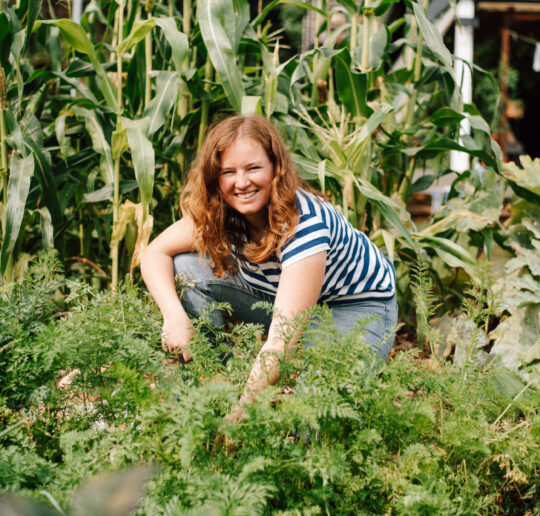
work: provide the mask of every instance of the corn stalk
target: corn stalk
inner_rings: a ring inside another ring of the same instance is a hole
[[[7,201],[7,156],[6,135],[5,111],[7,108],[7,87],[4,69],[0,64],[0,172],[1,182],[0,187],[3,191],[4,199],[4,207]]]
[[[420,30],[418,30],[417,47],[414,63],[412,91],[406,107],[405,122],[405,130],[412,126],[416,104],[418,97],[418,89],[414,85],[421,79],[422,58],[424,39]],[[404,202],[406,201],[416,166],[416,157],[412,157],[409,162],[408,168],[403,178],[399,188],[399,196]],[[429,0],[423,0],[423,8],[426,13],[428,11]]]
[[[8,173],[7,148],[5,140],[7,135],[6,131],[5,114],[7,107],[7,89],[5,73],[3,68],[0,64],[0,189],[3,193],[1,207],[2,231],[3,241],[6,236],[6,219],[5,215],[8,199]],[[12,256],[10,256],[5,273],[5,277],[10,279],[11,275],[12,261]],[[1,1],[0,3],[0,12],[1,10]]]
[[[202,100],[201,107],[201,111],[199,128],[197,144],[197,152],[199,152],[202,146],[208,125],[208,120],[210,101],[206,98]],[[211,82],[213,74],[213,70],[211,61],[208,55],[205,65],[205,91],[208,92],[210,91]]]
[[[121,200],[120,195],[120,167],[121,155],[114,156],[114,173],[113,194],[113,238],[111,244],[111,249],[112,271],[111,277],[112,281],[112,289],[115,290],[118,284],[119,262],[119,243],[118,239],[114,238],[115,233],[118,229],[119,221],[119,213]],[[117,93],[116,104],[117,126],[117,131],[121,132],[120,120],[123,110],[122,83],[122,53],[117,51]],[[116,40],[118,44],[122,41],[124,20],[123,18],[124,6],[123,0],[120,0],[117,11],[117,23]]]

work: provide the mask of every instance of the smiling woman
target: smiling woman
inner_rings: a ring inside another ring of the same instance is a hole
[[[360,319],[372,317],[365,327],[366,341],[381,358],[385,359],[391,349],[397,317],[395,293],[395,273],[393,265],[365,235],[355,229],[325,198],[302,181],[296,172],[280,135],[269,121],[259,116],[234,116],[221,121],[211,129],[190,174],[182,199],[183,218],[168,228],[152,242],[143,255],[141,265],[143,277],[164,318],[162,341],[164,349],[183,355],[185,361],[191,360],[189,349],[193,326],[189,317],[200,315],[211,302],[228,302],[236,317],[247,322],[262,323],[268,331],[268,338],[255,361],[238,409],[232,415],[233,420],[241,416],[243,403],[252,401],[264,386],[277,382],[280,358],[300,339],[300,332],[294,332],[292,338],[284,339],[284,327],[304,311],[318,303],[328,303],[337,328],[343,331],[353,328]],[[192,277],[180,300],[176,292],[174,277],[179,275]],[[273,316],[251,306],[258,301],[267,301],[274,305]],[[213,313],[214,324],[223,325],[222,313]]]
[[[267,219],[267,207],[271,192],[271,187],[274,176],[274,168],[261,144],[254,140],[239,135],[235,141],[221,153],[221,172],[218,183],[224,202],[232,209],[237,211],[248,222],[248,229],[253,239],[265,230]]]

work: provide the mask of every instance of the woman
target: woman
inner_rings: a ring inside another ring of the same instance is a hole
[[[163,316],[164,322],[162,340],[164,348],[182,355],[185,361],[190,361],[189,344],[194,329],[188,315],[197,316],[211,302],[229,302],[236,316],[248,322],[263,323],[268,329],[268,338],[256,359],[240,401],[240,406],[253,400],[264,387],[277,381],[280,358],[300,335],[285,343],[283,325],[316,304],[326,302],[330,308],[337,328],[343,331],[351,329],[359,319],[375,315],[365,328],[366,340],[381,358],[385,359],[391,349],[397,316],[394,269],[391,263],[364,234],[354,229],[338,211],[305,184],[296,173],[280,135],[270,122],[259,116],[233,116],[218,123],[209,132],[189,177],[181,202],[184,217],[160,234],[149,246],[142,257],[141,268],[143,277]],[[274,317],[261,310],[251,310],[251,304],[261,300],[273,303]],[[185,288],[181,301],[177,295],[174,278],[177,274],[184,279]],[[213,313],[215,324],[222,324],[221,314]]]

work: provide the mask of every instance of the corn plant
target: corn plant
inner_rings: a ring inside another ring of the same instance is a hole
[[[4,5],[3,19],[9,28],[2,63],[6,78],[2,148],[3,234],[0,268],[8,279],[23,267],[27,256],[43,246],[55,246],[72,271],[98,283],[109,280],[114,287],[123,273],[132,273],[155,223],[159,229],[178,217],[178,199],[191,161],[201,143],[209,123],[228,112],[259,113],[271,118],[288,138],[295,163],[303,176],[331,195],[349,219],[381,245],[398,264],[401,299],[409,299],[409,266],[423,248],[427,257],[440,258],[450,267],[471,268],[473,257],[437,224],[418,231],[405,210],[405,201],[447,170],[446,161],[449,150],[464,150],[498,172],[500,157],[497,146],[489,137],[489,129],[473,106],[463,106],[453,77],[452,58],[425,15],[425,6],[411,3],[412,13],[392,21],[392,2],[341,2],[331,10],[324,0],[316,6],[300,4],[318,15],[317,35],[311,51],[284,59],[279,38],[268,19],[280,6],[277,0],[263,4],[256,11],[247,0],[186,0],[180,5],[160,1],[139,4],[131,1],[88,5],[79,24],[50,12],[47,19],[40,19],[40,3],[22,4],[16,9]],[[459,122],[468,115],[475,133],[463,145],[458,143]],[[438,172],[412,184],[413,171],[426,165]],[[51,61],[39,69],[31,58],[45,48]],[[347,22],[333,29],[330,20],[335,13],[343,14]]]

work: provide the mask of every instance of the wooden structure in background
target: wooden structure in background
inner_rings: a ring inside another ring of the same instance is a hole
[[[499,141],[503,154],[504,160],[508,161],[509,146],[515,139],[510,127],[509,118],[523,118],[523,106],[518,102],[510,101],[508,91],[508,76],[511,64],[510,59],[511,40],[516,28],[528,23],[540,24],[540,2],[530,1],[513,2],[492,0],[478,2],[477,9],[480,13],[486,13],[497,14],[502,17],[501,38],[501,51],[500,58],[501,66],[500,85],[502,103],[501,122],[499,133]]]

